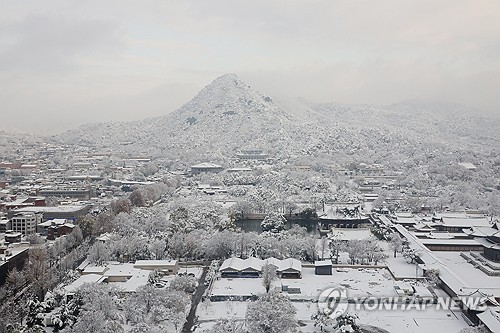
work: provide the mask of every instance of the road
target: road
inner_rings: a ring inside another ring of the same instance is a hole
[[[190,311],[182,330],[182,333],[188,333],[192,332],[193,325],[195,324],[196,314],[196,310],[198,305],[201,300],[204,293],[207,287],[204,284],[205,278],[208,271],[208,267],[204,267],[202,274],[198,282],[198,286],[192,296],[192,302]]]

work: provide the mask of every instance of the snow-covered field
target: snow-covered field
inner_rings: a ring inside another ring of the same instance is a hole
[[[280,287],[286,285],[292,288],[300,288],[300,294],[294,294],[289,296],[293,299],[314,299],[325,289],[329,287],[343,286],[348,289],[348,297],[354,297],[375,296],[384,297],[397,296],[394,289],[394,280],[390,274],[386,269],[368,268],[348,268],[334,269],[332,275],[314,275],[314,268],[306,267],[302,267],[302,279],[279,279],[273,283],[273,287]],[[222,278],[214,282],[211,295],[257,295],[265,291],[260,278],[236,278],[234,279]]]
[[[359,317],[358,323],[368,325],[375,326],[386,330],[392,333],[406,332],[421,333],[435,332],[446,333],[456,333],[468,326],[462,317],[460,312],[445,310],[437,310],[429,308],[424,311],[414,309],[406,311],[400,310],[395,311],[383,310],[372,311],[362,310],[356,311],[353,307],[348,310],[351,313],[356,313]],[[202,332],[212,327],[219,318],[223,318],[234,319],[243,323],[248,302],[215,302],[205,301],[199,305],[197,313],[198,317],[200,323],[196,331]],[[319,330],[314,327],[310,316],[317,311],[316,304],[309,302],[292,302],[297,310],[296,318],[302,323],[301,332],[316,332]]]
[[[421,277],[422,275],[422,269],[417,269],[415,264],[408,263],[407,259],[403,257],[401,253],[397,253],[396,259],[394,257],[394,253],[389,248],[389,244],[386,242],[379,242],[379,245],[385,249],[388,256],[385,263],[388,267],[392,273],[397,279],[410,278],[415,278],[416,276]]]

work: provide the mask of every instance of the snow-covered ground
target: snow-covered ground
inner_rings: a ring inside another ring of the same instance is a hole
[[[221,278],[215,281],[214,281],[211,293],[211,295],[229,295],[233,296],[248,295],[257,295],[266,291],[262,283],[262,278]]]
[[[431,332],[450,333],[456,333],[468,326],[462,317],[461,312],[439,309],[428,308],[424,310],[413,309],[407,311],[399,310],[394,311],[384,310],[370,311],[361,309],[357,311],[352,306],[348,311],[351,313],[356,313],[359,317],[358,323],[368,325],[375,326],[386,330],[392,333],[400,332],[425,333]],[[214,302],[206,301],[199,304],[197,313],[200,324],[196,331],[202,332],[211,328],[218,319],[223,318],[234,319],[243,323],[245,317],[246,309],[249,302]],[[292,302],[297,310],[296,318],[302,323],[301,332],[316,332],[319,330],[314,327],[310,316],[317,311],[317,305],[310,302]]]
[[[369,296],[384,297],[397,296],[394,289],[394,281],[391,275],[386,269],[369,268],[348,268],[334,269],[332,275],[315,275],[314,268],[308,267],[302,267],[302,279],[278,279],[273,284],[274,287],[280,287],[286,285],[291,288],[300,288],[300,294],[293,294],[289,296],[293,299],[315,299],[324,290],[329,287],[343,286],[348,289],[348,297],[360,297]],[[222,278],[214,282],[211,295],[257,295],[265,291],[261,278],[236,278],[232,279]]]
[[[329,287],[342,286],[348,289],[348,297],[374,296],[387,297],[396,295],[393,285],[394,281],[389,272],[385,269],[370,269],[366,268],[354,269],[345,268],[334,270],[332,276],[324,275],[314,275],[314,268],[302,268],[302,279],[289,279],[279,281],[283,284],[295,288],[301,288],[301,297],[315,298],[325,289]],[[297,295],[291,295],[293,299]]]
[[[178,273],[180,274],[185,273],[190,274],[194,274],[197,280],[200,278],[203,272],[203,268],[200,266],[183,266],[181,265]]]
[[[422,277],[422,269],[417,269],[416,265],[408,262],[407,259],[402,256],[401,252],[398,252],[396,258],[394,258],[394,253],[389,247],[389,243],[380,241],[379,244],[382,248],[384,248],[388,257],[385,263],[394,276],[398,279]]]

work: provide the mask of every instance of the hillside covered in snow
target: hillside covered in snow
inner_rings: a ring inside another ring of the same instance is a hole
[[[312,156],[318,158],[345,160],[357,155],[376,160],[391,155],[398,157],[417,153],[430,154],[441,154],[446,151],[480,150],[484,153],[499,148],[500,120],[483,118],[475,115],[462,106],[436,103],[408,102],[385,106],[361,105],[348,105],[336,103],[319,104],[302,101],[284,106],[277,103],[272,97],[264,95],[250,87],[234,74],[227,74],[216,79],[202,90],[190,101],[174,112],[141,121],[88,124],[53,138],[57,141],[137,154],[176,158],[196,157],[200,160],[219,160],[232,157],[241,149],[262,148],[275,158],[284,159]]]

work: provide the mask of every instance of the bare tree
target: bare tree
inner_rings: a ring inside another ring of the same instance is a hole
[[[338,264],[340,252],[342,251],[344,244],[343,240],[342,239],[342,234],[339,232],[334,232],[336,233],[331,233],[328,235],[329,239],[330,256],[331,258],[335,257],[335,263]]]
[[[262,279],[263,279],[262,283],[266,290],[266,293],[269,293],[273,281],[277,279],[276,268],[277,267],[273,265],[268,263],[262,266]]]
[[[284,213],[287,213],[289,217],[292,217],[292,213],[298,209],[299,207],[298,205],[293,202],[289,201],[285,201],[284,206]]]
[[[94,223],[92,232],[93,236],[97,236],[107,232],[112,232],[114,228],[114,221],[115,215],[114,215],[110,212],[103,212],[97,216]]]
[[[83,237],[84,238],[88,238],[92,236],[95,222],[95,217],[92,217],[94,216],[87,214],[89,215],[87,215],[83,217],[79,217],[77,220],[77,224],[81,230]]]
[[[145,205],[145,201],[142,193],[140,189],[135,189],[129,196],[130,203],[134,206],[141,207]]]
[[[329,248],[329,239],[325,236],[321,237],[321,238],[317,244],[317,248],[320,255],[321,260],[324,260],[326,250]]]
[[[354,240],[347,241],[349,242],[345,245],[345,251],[348,253],[351,264],[353,265],[362,258],[362,255],[364,251],[363,243],[362,240],[354,239]]]
[[[317,256],[316,253],[316,241],[317,241],[316,237],[312,236],[308,237],[306,237],[304,241],[304,249],[307,256],[311,262],[314,262]]]
[[[398,257],[397,256],[397,252],[401,251],[403,244],[403,242],[401,238],[398,233],[393,233],[390,238],[390,242],[389,245],[394,254],[394,258]]]
[[[35,294],[39,301],[43,301],[45,294],[49,289],[52,285],[54,278],[54,274],[51,274],[48,262],[48,256],[46,248],[33,248],[29,250],[29,262],[27,267],[26,276],[29,283],[31,283],[33,289]]]
[[[126,212],[126,213],[130,212],[131,208],[131,203],[129,199],[127,198],[121,198],[111,202],[111,208],[115,216],[121,212]]]
[[[6,283],[7,281],[7,286],[15,293],[26,284],[26,278],[23,272],[24,271],[18,271],[16,267],[15,267],[7,274]]]

